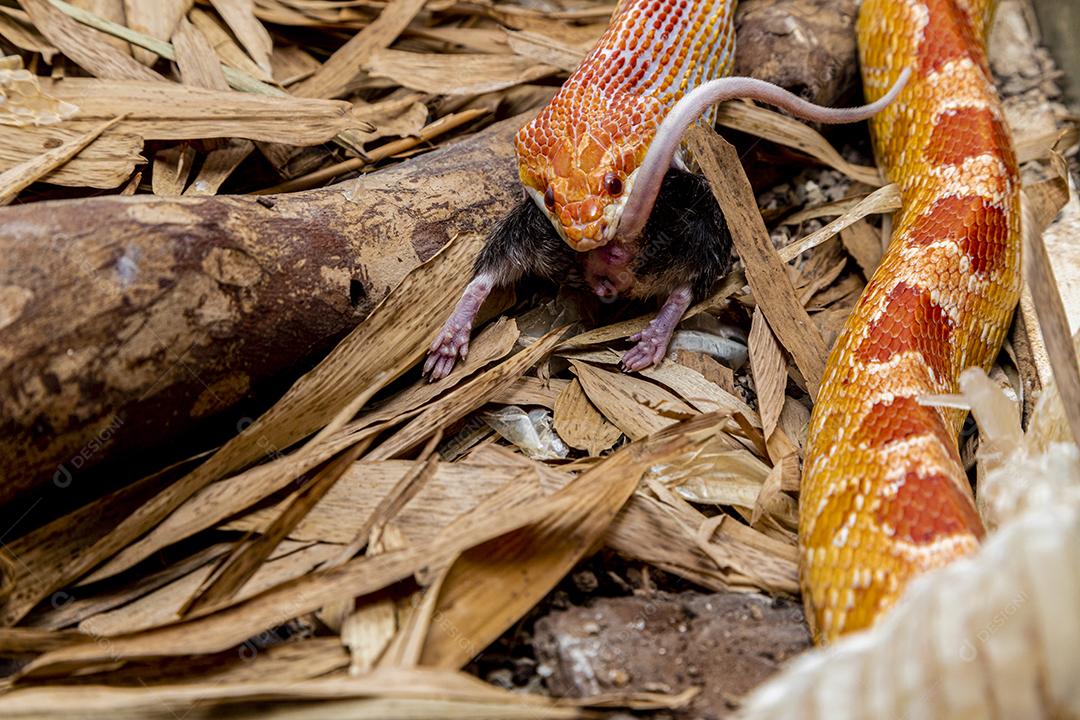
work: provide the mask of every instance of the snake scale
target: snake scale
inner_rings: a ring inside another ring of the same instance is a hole
[[[916,69],[897,101],[870,121],[875,151],[889,178],[900,187],[902,202],[890,245],[831,352],[811,422],[800,502],[800,538],[803,593],[814,635],[825,641],[867,626],[894,603],[911,577],[975,550],[984,534],[956,443],[964,412],[920,406],[919,395],[957,392],[959,372],[972,365],[988,369],[1000,348],[1020,292],[1020,221],[1018,169],[1001,104],[994,87],[985,48],[993,0],[864,0],[857,25],[865,94],[871,98],[879,95],[902,66]]]
[[[681,139],[686,129],[719,101],[739,97],[759,99],[816,122],[850,122],[871,117],[875,153],[903,197],[893,240],[832,351],[811,422],[800,502],[801,577],[808,618],[818,642],[867,626],[896,599],[911,576],[973,550],[983,533],[957,452],[956,437],[963,414],[920,406],[920,394],[954,392],[962,368],[988,365],[998,350],[1019,293],[1017,169],[983,50],[992,0],[863,0],[858,28],[867,107],[838,109],[815,106],[762,81],[727,77],[734,53],[734,0],[621,0],[607,30],[549,104],[515,136],[519,173],[527,198],[491,233],[460,302],[433,344],[424,373],[441,379],[466,352],[476,312],[493,287],[533,274],[560,282],[578,268],[587,286],[604,301],[616,296],[665,298],[662,308],[623,359],[623,369],[637,370],[662,360],[672,333],[688,305],[725,268],[720,257],[729,254],[724,221],[708,192],[682,161]],[[686,226],[682,236],[668,225]]]

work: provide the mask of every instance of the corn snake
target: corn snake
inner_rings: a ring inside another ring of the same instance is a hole
[[[833,348],[811,421],[800,501],[801,588],[815,638],[822,642],[868,626],[898,599],[910,578],[975,550],[984,532],[958,452],[957,437],[965,413],[919,405],[919,395],[957,392],[959,373],[970,365],[988,369],[1002,343],[1020,293],[1019,172],[984,47],[994,0],[864,0],[857,25],[865,95],[875,98],[904,65],[917,69],[897,101],[870,121],[875,151],[889,178],[901,188],[902,204],[888,249]]]
[[[600,300],[665,298],[661,310],[645,330],[630,339],[637,344],[622,358],[624,370],[640,370],[662,360],[675,327],[691,302],[728,268],[731,247],[722,215],[702,178],[686,170],[681,147],[684,132],[716,103],[733,98],[760,99],[811,121],[842,124],[866,119],[893,100],[908,77],[906,68],[889,91],[871,105],[855,108],[827,108],[815,105],[769,83],[747,77],[727,77],[734,51],[734,0],[621,0],[605,33],[548,104],[514,138],[520,179],[529,201],[520,204],[493,230],[475,266],[473,279],[433,344],[423,372],[431,379],[443,378],[468,351],[470,329],[481,304],[496,285],[508,285],[529,274],[562,283],[575,271]],[[657,198],[666,217],[657,220]]]
[[[736,97],[757,98],[818,122],[848,122],[873,116],[876,150],[891,179],[901,185],[904,202],[896,237],[832,353],[811,425],[800,526],[803,588],[810,622],[820,640],[866,625],[894,601],[911,575],[973,549],[982,531],[956,453],[956,425],[962,418],[917,405],[917,395],[952,391],[964,366],[987,364],[999,346],[1018,291],[1014,163],[994,98],[982,47],[987,11],[973,0],[885,0],[867,0],[860,15],[860,48],[869,106],[840,110],[813,106],[771,85],[746,78],[725,78],[734,52],[733,0],[622,0],[603,36],[547,106],[515,137],[520,179],[531,202],[505,223],[507,238],[490,237],[465,294],[433,345],[424,371],[434,378],[444,377],[468,349],[468,334],[477,311],[490,290],[531,271],[556,276],[566,259],[546,265],[532,256],[556,253],[551,244],[526,246],[516,233],[557,232],[556,240],[583,255],[586,278],[597,294],[632,291],[640,277],[612,272],[633,260],[669,167],[681,165],[681,133],[716,102]],[[623,362],[631,371],[659,361],[691,297],[690,284],[668,282],[665,306]],[[956,132],[972,135],[970,144],[956,141]]]

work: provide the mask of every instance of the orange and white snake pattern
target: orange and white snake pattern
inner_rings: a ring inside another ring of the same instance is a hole
[[[602,244],[603,225],[610,225],[633,190],[635,176],[665,116],[687,91],[728,73],[733,62],[735,42],[733,15],[735,0],[622,0],[602,37],[547,106],[517,133],[515,140],[521,183],[541,206],[546,206],[564,240],[580,251]]]
[[[970,366],[988,368],[999,350],[1020,292],[1020,219],[1018,170],[1002,108],[994,87],[985,47],[993,0],[864,0],[857,25],[865,93],[870,99],[882,93],[903,66],[913,67],[913,77],[896,101],[871,120],[875,152],[889,179],[899,186],[903,198],[890,245],[838,339],[830,356],[812,417],[800,498],[801,581],[808,618],[818,642],[869,626],[897,600],[912,577],[974,551],[985,533],[958,453],[957,436],[966,413],[919,405],[921,395],[957,392],[959,372]]]

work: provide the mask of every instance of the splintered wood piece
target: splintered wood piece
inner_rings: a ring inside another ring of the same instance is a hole
[[[231,90],[219,60],[212,45],[203,32],[194,25],[185,17],[181,17],[171,38],[176,56],[176,61],[183,83],[213,90],[226,91]]]
[[[174,197],[182,195],[186,186],[197,155],[195,148],[188,144],[183,144],[161,150],[155,155],[153,163],[152,188],[154,194],[160,197]]]
[[[560,340],[565,327],[553,330],[504,362],[484,372],[452,392],[430,404],[404,427],[368,455],[373,460],[385,460],[392,459],[415,446],[441,428],[462,418],[488,401],[492,397],[508,388],[516,379],[547,355]]]
[[[466,54],[418,53],[384,49],[371,54],[370,71],[375,76],[390,78],[399,85],[418,91],[453,95],[466,95],[493,92],[536,80],[556,73],[559,69],[518,56],[507,56],[495,64],[487,54]]]
[[[254,14],[253,0],[211,0],[211,4],[246,50],[249,55],[266,75],[271,75],[270,54],[274,45],[270,35]]]
[[[883,254],[883,248],[877,230],[871,227],[865,219],[860,219],[848,227],[840,231],[840,237],[844,246],[858,264],[865,278],[871,278]]]
[[[438,463],[433,477],[421,486],[416,494],[395,517],[394,523],[411,542],[421,544],[431,541],[444,527],[510,481],[518,471],[505,465],[481,464],[477,458],[462,462]],[[294,540],[346,544],[355,539],[357,523],[368,524],[384,498],[392,494],[395,486],[404,482],[417,469],[414,461],[393,460],[355,464],[289,536]],[[248,532],[261,530],[283,507],[282,503],[240,516],[228,522],[222,529]]]
[[[22,688],[0,698],[0,711],[5,717],[21,720],[44,717],[56,717],[74,712],[92,720],[109,720],[121,717],[136,717],[154,720],[173,720],[197,708],[211,715],[224,714],[243,720],[270,717],[287,720],[311,717],[313,702],[319,717],[384,718],[393,713],[413,717],[465,717],[477,720],[494,720],[511,716],[525,720],[566,720],[593,716],[578,707],[545,697],[499,689],[465,673],[451,673],[424,668],[409,669],[385,668],[355,678],[341,675],[298,682],[282,681],[273,669],[282,663],[269,662],[262,666],[257,659],[252,665],[261,671],[261,677],[224,678],[219,682],[169,684],[155,686],[113,687],[95,684]],[[641,706],[654,708],[674,702],[686,704],[684,696],[654,696],[642,699]],[[325,647],[311,640],[311,648],[294,648],[294,657],[301,660]],[[289,653],[283,648],[276,656]],[[273,708],[272,700],[282,704]]]
[[[198,174],[185,191],[183,195],[192,196],[211,196],[216,194],[221,186],[250,154],[254,148],[254,144],[249,140],[235,139],[224,141],[222,146],[210,151],[204,159]]]
[[[756,301],[780,341],[792,356],[808,385],[811,396],[815,396],[822,377],[828,350],[820,334],[797,297],[782,260],[774,248],[757,207],[756,201],[735,149],[716,134],[693,127],[688,135],[692,149],[727,220],[735,247],[746,269],[746,276]]]
[[[98,33],[73,20],[55,7],[47,0],[19,0],[30,16],[36,28],[67,57],[95,77],[105,79],[165,82],[165,78],[137,61],[108,42]]]
[[[572,381],[552,378],[544,379],[528,376],[523,376],[516,381],[503,393],[492,399],[493,403],[509,405],[539,405],[553,410],[558,399]]]
[[[662,460],[690,449],[689,432],[715,427],[719,419],[716,415],[697,418],[659,433],[645,441],[626,446],[591,468],[549,498],[552,502],[565,501],[561,509],[515,531],[465,550],[454,562],[443,581],[434,614],[440,619],[430,627],[419,664],[450,669],[459,668],[519,619],[545,595],[602,536],[617,513],[633,493],[644,470]]]
[[[123,0],[126,25],[136,31],[164,41],[171,37],[178,22],[192,6],[194,0]],[[135,58],[144,65],[151,66],[159,59],[155,53],[140,47],[134,47],[133,51]]]
[[[100,124],[85,134],[0,173],[0,206],[10,204],[21,191],[33,183],[42,179],[77,155],[104,132],[118,124],[124,118],[118,117]]]
[[[787,365],[775,337],[759,307],[755,309],[752,320],[748,343],[751,369],[756,389],[763,430],[767,442],[777,425],[785,399],[785,391],[787,383]]]
[[[41,86],[50,94],[79,106],[81,119],[112,117],[119,113],[128,115],[119,130],[140,134],[144,139],[176,140],[200,138],[242,138],[299,145],[312,145],[328,141],[339,133],[363,124],[351,115],[351,105],[341,101],[292,98],[213,90],[173,83],[150,83],[133,80],[101,80],[89,78],[66,78],[62,82],[44,81]]]
[[[859,166],[846,161],[821,134],[809,126],[789,116],[744,102],[727,102],[718,107],[717,124],[800,150],[857,181],[873,186],[882,185],[882,176],[876,167]]]
[[[697,414],[694,409],[669,392],[651,383],[629,375],[603,370],[577,360],[570,361],[586,395],[607,419],[633,440],[640,439],[677,422],[678,417],[685,418]]]

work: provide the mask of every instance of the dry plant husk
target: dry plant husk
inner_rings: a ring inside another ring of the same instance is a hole
[[[601,547],[715,591],[797,596],[797,497],[806,427],[828,346],[876,263],[898,192],[870,166],[849,160],[818,132],[771,111],[735,102],[719,110],[720,125],[791,148],[843,176],[847,195],[761,212],[736,150],[713,132],[696,129],[687,144],[726,215],[741,263],[688,313],[684,340],[661,365],[631,376],[615,367],[629,336],[645,327],[653,313],[584,324],[562,294],[553,300],[492,298],[464,363],[438,383],[423,383],[415,368],[468,279],[482,237],[462,234],[406,275],[365,320],[265,413],[207,456],[109,495],[7,542],[0,653],[23,662],[0,697],[4,717],[521,717],[586,717],[594,707],[680,708],[694,695],[618,692],[573,703],[501,690],[459,672],[475,655],[525,618],[579,561]],[[21,11],[0,5],[0,35],[20,49],[57,62],[47,79],[0,60],[0,91],[19,100],[0,120],[8,142],[0,149],[0,202],[27,199],[30,183],[175,195],[215,195],[258,155],[274,170],[249,188],[262,194],[317,187],[344,173],[370,170],[476,129],[497,115],[535,110],[603,28],[611,6],[460,4],[454,0],[327,3],[320,0],[85,0],[24,0]],[[1080,604],[1076,558],[1057,554],[1080,533],[1071,491],[1045,484],[1023,494],[1000,480],[1034,468],[1076,473],[1076,458],[1060,444],[1074,406],[1048,391],[1024,436],[1009,423],[983,424],[980,505],[1001,527],[981,555],[916,585],[905,605],[872,634],[806,657],[747,707],[749,717],[876,717],[886,710],[919,715],[943,698],[954,717],[981,706],[1026,712],[1035,695],[989,696],[985,689],[1040,687],[1047,706],[1075,709],[1075,627],[1047,620]],[[499,438],[483,419],[493,407],[532,408],[572,450],[568,459],[535,459],[512,432]],[[993,417],[1019,418],[1017,404],[976,378],[966,401]],[[1061,133],[1017,127],[1017,146],[1023,162],[1049,159]],[[1028,211],[1044,225],[1061,200],[1060,178],[1029,186]],[[1049,341],[1050,357],[1068,363],[1060,342]],[[998,372],[1010,378],[1033,373],[1027,366]],[[1050,597],[1036,583],[1063,583]],[[715,349],[726,343],[742,351],[730,357]],[[871,693],[851,700],[863,680]]]
[[[890,717],[953,718],[980,717],[1035,718],[1080,718],[1080,697],[1074,681],[1080,670],[1080,555],[1075,551],[1080,541],[1080,415],[1080,368],[1076,354],[1080,333],[1071,338],[1053,271],[1040,236],[1070,196],[1063,158],[1053,155],[1054,177],[1024,189],[1023,203],[1026,281],[1039,298],[1036,309],[1056,381],[1044,391],[1024,433],[1014,401],[979,368],[968,369],[960,377],[961,398],[924,398],[924,402],[970,408],[983,437],[979,452],[979,508],[992,535],[976,554],[914,580],[895,608],[872,628],[805,655],[751,696],[740,718],[869,718]]]
[[[998,435],[988,433],[989,423],[981,428],[993,453],[982,461],[990,465],[981,490],[992,499],[995,531],[977,554],[914,581],[894,610],[872,629],[805,655],[754,694],[738,716],[742,718],[869,718],[892,717],[951,718],[989,717],[1080,718],[1080,697],[1075,682],[1080,673],[1080,555],[1080,456],[1064,417],[1064,404],[1080,402],[1080,397],[1064,399],[1053,386],[1044,395],[1025,435],[1017,424]],[[1002,418],[1001,403],[1012,403],[981,371],[973,370],[961,383],[976,417]]]

